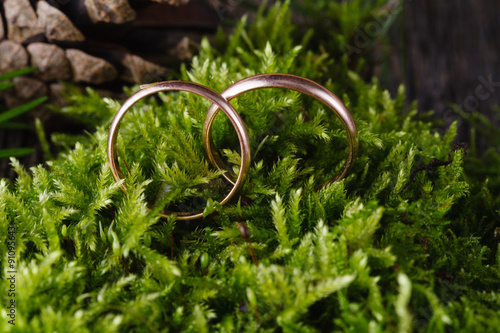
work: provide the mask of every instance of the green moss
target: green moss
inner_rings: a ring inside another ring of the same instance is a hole
[[[498,177],[486,181],[472,169],[464,171],[465,148],[454,147],[455,124],[443,135],[434,131],[432,124],[419,119],[415,106],[404,107],[404,88],[393,98],[374,81],[367,83],[336,59],[292,46],[291,24],[285,7],[275,6],[268,16],[258,17],[250,28],[240,24],[222,55],[204,40],[200,55],[193,60],[190,70],[182,69],[182,77],[220,91],[238,79],[264,72],[282,72],[306,76],[328,87],[348,104],[360,132],[360,153],[352,174],[345,179],[315,191],[315,187],[336,173],[347,155],[346,137],[337,119],[323,106],[297,93],[278,89],[261,90],[239,97],[233,103],[248,126],[254,162],[239,200],[194,223],[159,218],[156,213],[165,206],[200,208],[216,205],[229,187],[206,161],[200,133],[209,102],[188,93],[169,93],[137,103],[122,122],[118,144],[129,193],[123,196],[106,163],[107,128],[119,103],[75,94],[66,114],[87,118],[97,129],[83,138],[56,136],[58,144],[70,147],[44,166],[24,170],[15,159],[11,162],[19,177],[14,183],[0,180],[0,231],[9,236],[9,226],[15,226],[16,310],[15,326],[8,323],[9,283],[8,241],[0,245],[2,314],[1,331],[115,332],[245,331],[326,332],[494,331],[500,327],[500,261],[493,232],[500,223]],[[214,126],[215,144],[237,166],[239,141],[229,123],[220,115]],[[258,45],[271,21],[278,25],[267,44]],[[490,161],[500,168],[498,153],[490,152]]]

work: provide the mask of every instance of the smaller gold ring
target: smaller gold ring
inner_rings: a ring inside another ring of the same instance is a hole
[[[222,205],[226,203],[241,189],[248,174],[250,165],[250,156],[249,139],[247,131],[240,117],[228,101],[211,89],[195,83],[182,81],[165,81],[153,85],[149,85],[135,93],[126,100],[113,119],[110,127],[107,144],[107,153],[109,165],[115,180],[118,181],[125,179],[118,162],[118,157],[115,152],[118,132],[120,123],[127,111],[137,102],[141,99],[155,93],[163,91],[185,91],[193,93],[208,99],[224,112],[229,118],[235,128],[240,142],[241,154],[241,159],[240,172],[237,178],[236,182],[232,182],[233,187],[229,193],[220,203]],[[188,215],[182,212],[170,212],[167,215],[165,212],[158,215],[166,217],[170,214],[177,214],[177,220],[189,220],[203,217],[203,213]],[[127,191],[125,185],[122,184],[121,189],[126,195]]]
[[[322,184],[323,185],[333,181],[339,180],[347,175],[352,168],[357,156],[359,146],[359,142],[357,130],[355,123],[348,109],[338,97],[324,87],[308,79],[294,75],[278,73],[272,73],[270,74],[262,74],[249,77],[236,82],[224,90],[220,95],[228,101],[246,92],[262,88],[286,88],[304,93],[322,102],[330,108],[340,120],[346,132],[349,146],[349,153],[345,163],[340,171],[331,179]],[[234,184],[234,178],[230,170],[217,152],[211,134],[211,128],[219,109],[218,105],[212,104],[207,112],[206,118],[203,127],[203,140],[209,159],[213,166],[220,170],[225,170],[224,176],[229,181]]]

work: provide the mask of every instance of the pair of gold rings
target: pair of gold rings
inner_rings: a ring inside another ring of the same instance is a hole
[[[337,96],[324,87],[306,78],[287,74],[273,73],[252,76],[236,82],[219,94],[209,88],[195,83],[182,81],[167,81],[149,85],[140,90],[127,99],[115,116],[110,127],[107,145],[107,153],[110,167],[116,182],[124,178],[123,173],[120,168],[116,151],[117,138],[120,122],[128,110],[141,99],[158,92],[167,91],[187,91],[209,99],[212,103],[207,113],[203,127],[203,141],[210,163],[218,169],[226,172],[222,175],[234,186],[220,204],[224,206],[242,187],[249,173],[251,158],[249,137],[245,126],[239,115],[228,101],[246,92],[263,88],[284,88],[294,90],[309,95],[328,106],[340,120],[347,135],[349,149],[349,153],[345,163],[341,169],[330,181],[336,181],[347,175],[351,169],[356,159],[359,145],[357,130],[353,119],[348,109]],[[220,108],[229,118],[237,133],[239,139],[241,152],[241,162],[239,175],[235,176],[217,152],[211,136],[211,128]],[[182,220],[196,219],[202,217],[204,213],[191,214],[176,211],[177,219]],[[127,193],[126,187],[121,185],[122,192]],[[170,215],[164,212],[159,215],[166,217]]]

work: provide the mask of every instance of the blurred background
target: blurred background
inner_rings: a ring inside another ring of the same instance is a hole
[[[47,137],[56,132],[76,133],[90,130],[74,120],[68,119],[55,110],[64,105],[72,91],[90,86],[100,95],[124,99],[123,86],[178,78],[179,66],[184,62],[187,66],[198,51],[201,39],[207,37],[216,44],[224,32],[229,33],[245,14],[250,22],[257,12],[271,7],[276,1],[231,0],[0,0],[0,158],[0,177],[13,177],[7,156],[16,155],[27,166],[44,162],[43,148],[35,129],[42,124]],[[499,149],[500,135],[500,61],[498,56],[500,49],[500,0],[461,0],[445,1],[423,0],[354,0],[348,1],[316,0],[290,0],[297,44],[306,39],[306,48],[328,54],[337,62],[345,61],[351,69],[367,80],[375,78],[394,95],[401,84],[405,86],[408,104],[417,99],[422,117],[435,122],[437,131],[444,131],[454,120],[459,123],[458,142],[472,142],[478,156],[489,149]]]

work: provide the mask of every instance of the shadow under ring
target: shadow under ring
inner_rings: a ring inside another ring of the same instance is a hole
[[[349,149],[349,153],[345,163],[339,172],[320,186],[323,186],[333,181],[340,180],[350,172],[357,157],[359,146],[358,132],[353,119],[349,111],[342,101],[334,94],[324,87],[311,80],[298,76],[288,74],[276,73],[262,74],[249,77],[236,82],[224,90],[220,95],[228,101],[246,92],[263,88],[282,88],[294,90],[309,95],[329,107],[340,120],[347,135]],[[203,140],[206,151],[212,165],[218,169],[226,171],[223,175],[230,183],[235,184],[234,178],[234,174],[228,167],[216,150],[211,134],[211,129],[214,121],[219,111],[219,107],[215,104],[212,104],[207,112],[206,118],[203,127]]]
[[[150,85],[145,88],[140,90],[127,99],[117,112],[111,123],[107,143],[107,154],[109,165],[115,180],[119,181],[125,178],[120,168],[116,151],[116,146],[118,133],[121,120],[130,108],[141,99],[158,92],[169,91],[187,91],[208,99],[224,112],[228,116],[236,131],[239,139],[241,151],[241,159],[240,172],[235,182],[231,180],[232,189],[220,203],[222,205],[226,203],[240,190],[244,183],[248,174],[251,160],[250,153],[249,137],[246,128],[238,114],[227,100],[211,89],[195,83],[182,81],[166,81]],[[159,214],[161,217],[167,217],[172,214],[176,214],[178,220],[190,220],[203,217],[203,213],[192,214],[184,212],[175,212],[165,211]],[[121,189],[126,194],[127,192],[125,184],[121,184]]]

